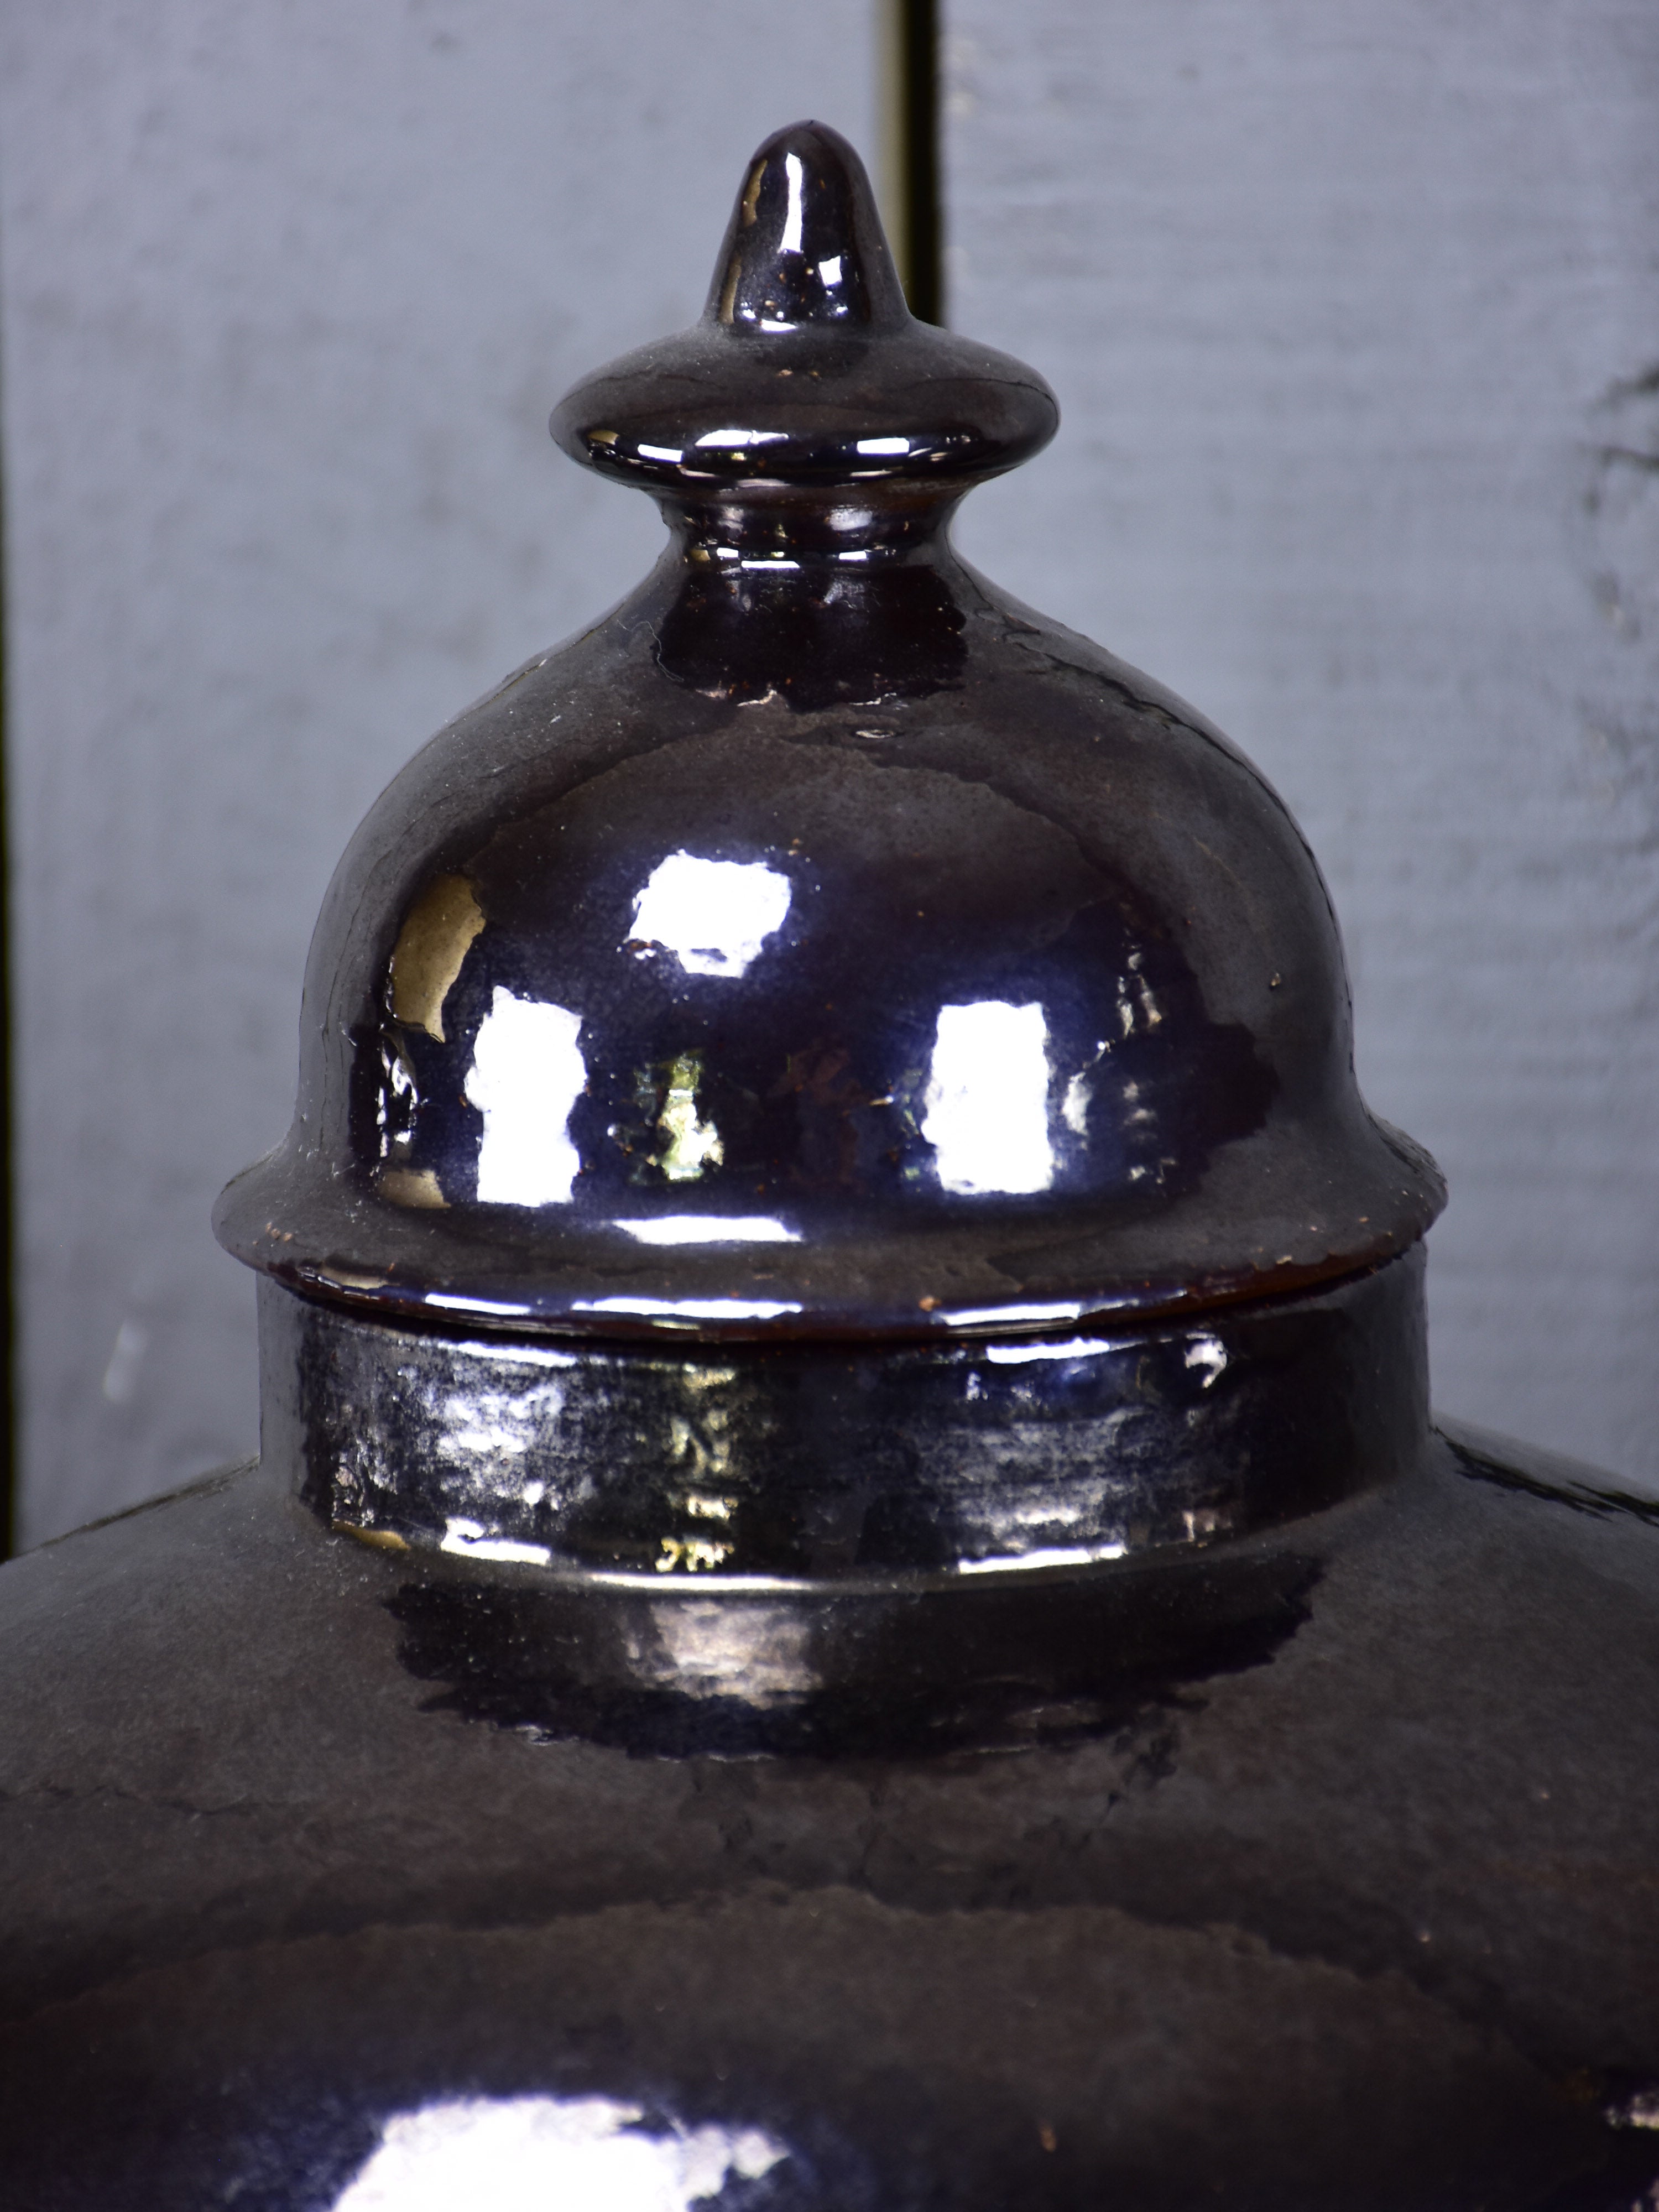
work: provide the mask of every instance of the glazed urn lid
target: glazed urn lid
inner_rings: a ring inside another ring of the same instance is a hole
[[[1358,1276],[1416,1243],[1443,1199],[1431,1162],[1365,1109],[1352,1069],[1349,996],[1329,896],[1296,824],[1258,772],[1201,715],[1107,653],[1006,598],[955,556],[948,525],[965,491],[1041,449],[1057,427],[1055,400],[1033,370],[909,315],[859,158],[833,130],[804,122],[769,138],[746,172],[700,324],[599,369],[560,402],[551,428],[567,454],[659,501],[670,544],[640,589],[591,630],[530,662],[432,740],[376,803],[341,863],[316,930],[305,989],[299,1107],[286,1141],[228,1188],[216,1224],[233,1253],[297,1291],[381,1319],[601,1338],[946,1338],[1194,1315]]]
[[[329,893],[307,985],[301,1106],[288,1141],[226,1194],[225,1241],[261,1270],[262,1456],[7,1565],[0,1620],[0,2170],[5,2209],[562,2207],[564,2212],[1621,2212],[1659,2205],[1659,1508],[1582,1466],[1429,1420],[1421,1284],[1438,1178],[1358,1097],[1337,930],[1317,871],[1281,805],[1224,738],[1152,683],[993,591],[949,547],[955,500],[1052,433],[1054,401],[1030,371],[907,316],[856,159],[830,131],[802,125],[755,157],[699,328],[599,372],[555,414],[564,447],[662,502],[671,544],[635,595],[441,732],[372,811]]]

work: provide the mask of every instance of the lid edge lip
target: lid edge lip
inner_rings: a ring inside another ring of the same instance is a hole
[[[1364,1179],[1346,1195],[1330,1190],[1299,1230],[1279,1211],[1234,1219],[1226,1236],[1194,1240],[1176,1224],[1118,1256],[1096,1242],[1122,1226],[1069,1214],[1094,1250],[1074,1271],[1036,1248],[1023,1267],[1018,1237],[995,1219],[909,1223],[914,1245],[901,1264],[890,1214],[867,1224],[875,1245],[846,1238],[763,1246],[764,1267],[732,1268],[729,1246],[710,1246],[695,1267],[653,1249],[649,1270],[605,1236],[606,1222],[574,1221],[550,1244],[538,1238],[502,1247],[499,1223],[400,1206],[287,1142],[232,1180],[213,1207],[213,1233],[228,1255],[301,1297],[390,1324],[534,1339],[671,1346],[819,1342],[944,1344],[1153,1326],[1310,1293],[1373,1272],[1420,1244],[1447,1203],[1446,1184],[1430,1155],[1412,1139],[1368,1115],[1388,1181]],[[929,1227],[956,1233],[943,1243],[927,1240]]]
[[[388,1281],[374,1286],[330,1279],[307,1264],[244,1261],[260,1276],[305,1302],[391,1328],[443,1336],[568,1346],[586,1353],[694,1354],[714,1348],[756,1353],[787,1349],[975,1352],[997,1346],[1058,1344],[1082,1335],[1127,1341],[1173,1334],[1202,1333],[1207,1322],[1276,1311],[1359,1284],[1420,1250],[1426,1231],[1403,1240],[1380,1241],[1364,1256],[1338,1255],[1325,1267],[1282,1266],[1182,1285],[1153,1286],[1146,1296],[1095,1300],[1010,1299],[996,1317],[952,1324],[951,1316],[854,1320],[830,1307],[763,1320],[605,1314],[534,1308],[455,1294],[451,1297]]]

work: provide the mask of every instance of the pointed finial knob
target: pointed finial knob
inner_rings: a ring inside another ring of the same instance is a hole
[[[862,162],[844,138],[824,125],[808,120],[773,134],[750,160],[719,258],[706,312],[698,325],[610,363],[577,385],[552,413],[552,435],[571,458],[687,506],[744,498],[814,504],[823,490],[852,488],[875,501],[884,483],[938,485],[943,500],[1025,460],[1048,442],[1059,423],[1057,402],[1041,376],[1011,357],[911,318]]]
[[[779,335],[814,325],[897,329],[912,320],[864,166],[852,146],[833,128],[809,120],[775,132],[753,156],[717,263],[705,318],[726,326]]]

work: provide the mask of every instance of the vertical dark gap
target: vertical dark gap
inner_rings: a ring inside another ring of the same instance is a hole
[[[6,659],[7,605],[3,526],[0,527],[0,1559],[11,1557],[16,1547],[19,1525],[18,1469],[18,1400],[16,1370],[14,1197],[16,1179],[13,1143],[12,962],[10,842],[8,801],[9,775]],[[4,520],[3,480],[0,479],[0,526]]]
[[[896,0],[898,150],[902,195],[902,234],[899,250],[909,306],[919,319],[941,325],[945,320],[940,131],[940,0]]]

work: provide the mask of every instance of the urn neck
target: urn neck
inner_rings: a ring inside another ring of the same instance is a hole
[[[538,1568],[585,1583],[719,1593],[769,1589],[841,1592],[1094,1571],[1141,1555],[1180,1556],[1304,1516],[1381,1483],[1413,1462],[1428,1431],[1421,1247],[1387,1267],[1316,1295],[1226,1310],[1185,1326],[938,1346],[788,1344],[656,1351],[396,1328],[262,1285],[263,1443],[328,1522],[372,1544]]]
[[[808,570],[819,587],[836,568],[849,574],[902,565],[959,568],[950,543],[950,525],[963,495],[960,489],[942,495],[937,487],[897,487],[876,491],[805,494],[793,486],[746,484],[740,496],[693,501],[665,495],[659,502],[679,559],[694,568],[729,567],[737,574],[785,576]]]

